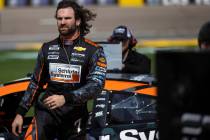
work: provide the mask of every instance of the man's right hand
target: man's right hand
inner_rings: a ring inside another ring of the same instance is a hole
[[[13,121],[12,126],[12,133],[17,136],[19,136],[19,135],[22,131],[23,121],[23,117],[20,115],[18,113]]]

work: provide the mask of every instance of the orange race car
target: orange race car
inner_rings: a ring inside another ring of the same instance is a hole
[[[145,140],[147,139],[152,140],[158,139],[156,111],[156,89],[155,80],[153,76],[149,75],[137,75],[125,74],[109,73],[108,72],[104,90],[97,97],[94,101],[93,108],[90,114],[87,130],[87,139],[92,140],[104,140],[123,139],[121,140],[132,138],[138,140],[138,139]],[[30,78],[26,76],[26,78],[15,80],[9,83],[4,84],[0,86],[0,140],[8,140],[14,138],[11,134],[11,124],[13,119],[15,115],[15,111],[21,98],[23,95],[29,83]],[[21,139],[32,140],[31,133],[33,130],[32,116],[28,114],[24,122],[24,132]]]

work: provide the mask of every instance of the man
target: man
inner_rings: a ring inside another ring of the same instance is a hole
[[[123,66],[121,71],[122,73],[126,73],[145,74],[149,74],[150,72],[151,66],[151,62],[149,58],[148,57],[133,50],[132,50],[135,45],[137,44],[137,40],[136,39],[132,34],[130,30],[125,26],[121,25],[122,26],[119,26],[114,29],[112,34],[108,41],[113,42],[122,42],[122,57]]]
[[[106,72],[106,61],[102,47],[99,46],[91,41],[84,38],[84,37],[90,30],[91,25],[87,22],[94,19],[96,15],[76,3],[76,2],[64,0],[58,4],[55,16],[57,23],[58,30],[60,34],[58,38],[47,43],[44,43],[39,52],[36,65],[30,83],[24,96],[21,101],[17,110],[17,114],[12,124],[12,132],[17,136],[21,133],[22,129],[23,121],[24,116],[34,102],[35,104],[35,118],[33,122],[37,128],[35,137],[39,140],[53,140],[56,138],[59,140],[80,140],[84,139],[84,131],[86,122],[88,115],[86,103],[89,99],[93,99],[98,93],[100,93],[104,85]],[[46,89],[45,93],[40,94],[44,85],[46,85]]]
[[[200,49],[209,49],[210,47],[210,21],[207,21],[209,22],[204,23],[200,29],[198,36],[198,45]]]

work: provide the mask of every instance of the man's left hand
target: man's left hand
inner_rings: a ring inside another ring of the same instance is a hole
[[[49,107],[51,109],[55,109],[64,105],[65,103],[65,99],[63,95],[53,95],[48,97],[43,101],[45,105]]]

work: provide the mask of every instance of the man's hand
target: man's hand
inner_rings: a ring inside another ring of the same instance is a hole
[[[19,135],[22,131],[23,121],[23,117],[20,115],[18,113],[12,123],[12,132],[15,136],[19,136]],[[16,131],[17,130],[19,131]]]
[[[45,105],[49,107],[51,109],[55,109],[64,105],[65,103],[65,99],[63,95],[53,95],[48,97],[43,101]]]

